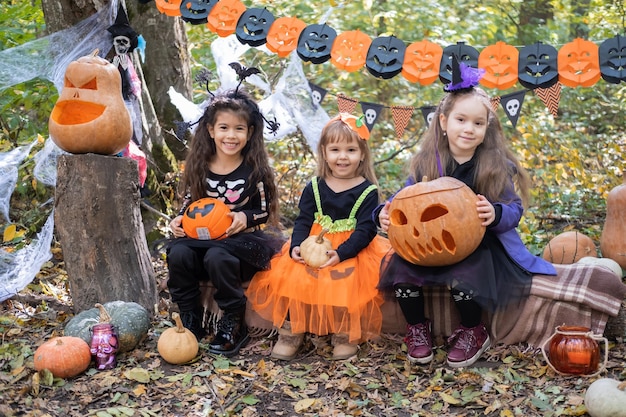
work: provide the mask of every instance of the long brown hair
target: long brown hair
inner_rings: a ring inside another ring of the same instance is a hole
[[[208,127],[215,124],[218,112],[229,111],[234,113],[246,120],[248,127],[252,132],[251,136],[241,152],[245,164],[253,169],[250,179],[253,184],[263,180],[265,187],[266,197],[269,203],[269,224],[278,224],[278,203],[277,192],[273,170],[269,163],[269,158],[263,141],[264,120],[258,106],[251,96],[241,89],[226,91],[215,96],[205,110],[198,123],[187,156],[181,182],[181,189],[183,193],[190,192],[193,201],[206,196],[206,179],[209,173],[209,163],[215,159],[217,153],[215,141],[209,134]]]
[[[440,176],[438,166],[436,149],[438,150],[440,163],[444,170],[453,160],[450,150],[448,141],[440,124],[440,114],[448,117],[457,101],[462,97],[474,96],[483,104],[488,114],[488,122],[483,142],[475,149],[476,165],[476,170],[474,179],[475,191],[483,195],[492,202],[498,202],[505,190],[510,187],[509,176],[513,177],[515,189],[522,199],[524,205],[528,205],[530,193],[530,178],[516,156],[507,146],[502,127],[498,118],[491,107],[489,97],[482,89],[474,87],[466,91],[447,93],[440,102],[430,125],[422,137],[419,151],[412,158],[410,164],[410,172],[416,181],[420,181],[424,175],[429,179],[434,179]]]
[[[366,140],[362,139],[356,132],[345,123],[339,119],[334,118],[329,121],[322,130],[320,140],[317,147],[317,157],[318,161],[316,175],[322,178],[325,178],[331,175],[331,171],[324,157],[324,148],[329,144],[344,141],[348,143],[356,142],[363,156],[363,160],[357,169],[356,174],[362,176],[374,184],[378,185],[378,181],[374,169],[372,156]]]

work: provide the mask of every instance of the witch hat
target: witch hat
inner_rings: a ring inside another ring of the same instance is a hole
[[[130,42],[130,47],[128,52],[132,52],[138,45],[138,35],[136,31],[131,27],[126,13],[123,7],[120,1],[116,18],[115,23],[106,30],[111,33],[115,37],[120,36],[124,36],[128,38]]]
[[[444,86],[444,92],[460,92],[467,91],[478,85],[480,80],[485,73],[485,69],[481,68],[474,68],[462,63],[460,63],[455,53],[451,55],[452,62],[451,67],[452,77],[452,81]]]

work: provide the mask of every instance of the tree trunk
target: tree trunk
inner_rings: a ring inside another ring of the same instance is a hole
[[[152,313],[157,302],[156,283],[141,218],[137,168],[137,164],[133,159],[91,154],[78,155],[61,155],[57,164],[57,180],[55,200],[55,226],[63,252],[64,261],[70,284],[70,292],[76,312],[91,308],[97,303],[120,300],[137,302]]]

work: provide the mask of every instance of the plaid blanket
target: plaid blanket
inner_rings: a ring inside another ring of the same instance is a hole
[[[556,327],[564,324],[587,327],[595,334],[603,334],[609,317],[617,317],[626,294],[626,286],[616,274],[603,266],[586,264],[574,264],[570,265],[555,265],[557,276],[534,275],[530,294],[528,298],[491,316],[485,314],[485,322],[490,324],[490,330],[493,341],[497,343],[512,344],[524,342],[537,347],[553,334]],[[459,316],[446,287],[426,287],[425,291],[426,297],[426,316],[431,319],[433,326],[433,335],[440,338],[449,335],[459,324]],[[388,300],[382,305],[383,315],[383,333],[395,333],[404,334],[406,330],[406,323],[397,303],[393,300]],[[214,288],[209,284],[203,288],[203,300],[209,316],[214,319],[221,314],[212,299]],[[260,317],[248,306],[246,320],[249,326],[258,330],[272,330],[271,324]]]

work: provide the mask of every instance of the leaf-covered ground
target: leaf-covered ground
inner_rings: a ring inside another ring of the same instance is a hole
[[[164,362],[157,353],[156,344],[160,333],[170,326],[168,293],[163,290],[160,311],[147,338],[133,351],[118,355],[117,368],[100,372],[92,366],[83,374],[71,379],[52,379],[50,373],[33,371],[33,354],[38,346],[54,335],[61,335],[65,323],[72,315],[71,300],[67,291],[67,279],[62,260],[57,259],[47,263],[34,282],[13,299],[0,304],[0,416],[352,416],[531,416],[586,415],[583,399],[586,389],[595,378],[558,375],[546,364],[540,351],[522,345],[493,347],[475,366],[463,369],[451,369],[445,365],[445,350],[438,349],[433,363],[428,366],[411,366],[407,360],[401,335],[383,335],[379,340],[363,345],[356,357],[346,361],[330,361],[331,349],[324,338],[308,339],[297,358],[289,363],[269,359],[269,353],[276,336],[257,337],[237,356],[229,359],[209,354],[205,344],[201,344],[201,354],[191,363],[177,367]],[[626,380],[626,345],[612,341],[606,371],[600,375]],[[160,280],[165,277],[164,266],[155,260],[155,269]]]

